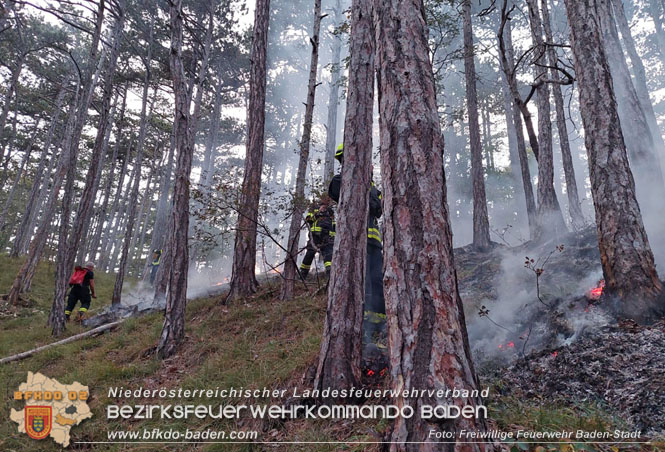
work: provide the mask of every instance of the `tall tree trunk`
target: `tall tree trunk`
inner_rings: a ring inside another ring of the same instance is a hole
[[[559,141],[566,184],[566,191],[568,199],[568,208],[571,220],[571,224],[574,230],[580,230],[585,227],[585,222],[581,209],[571,151],[568,136],[565,114],[564,102],[561,87],[557,82],[552,85],[552,91],[555,102],[556,117]],[[547,43],[550,44],[554,43],[547,0],[541,0],[541,7],[544,29]],[[557,65],[558,58],[556,49],[552,45],[548,45],[547,50],[548,64],[553,67]],[[550,76],[552,80],[556,81],[560,80],[559,74],[556,69],[550,68]]]
[[[518,154],[518,142],[517,133],[514,116],[515,109],[507,82],[506,81],[505,74],[502,70],[500,74],[501,79],[503,102],[505,113],[505,118],[507,131],[510,165],[514,191],[514,209],[517,215],[519,221],[527,217],[525,196],[522,178],[520,177],[521,173],[520,161]]]
[[[294,286],[298,273],[296,260],[298,253],[300,234],[303,224],[303,217],[306,206],[305,189],[306,175],[310,150],[313,117],[316,87],[316,80],[318,64],[320,28],[321,22],[321,0],[314,0],[314,19],[313,34],[310,40],[312,48],[308,86],[308,90],[302,137],[300,144],[300,152],[293,203],[293,212],[291,216],[287,249],[287,256],[284,266],[284,270],[280,293],[280,299],[289,300],[293,298]]]
[[[538,141],[539,145],[538,160],[538,199],[536,239],[555,237],[559,237],[568,232],[563,217],[554,187],[554,177],[552,139],[552,129],[550,105],[550,95],[549,84],[545,82],[547,75],[546,49],[544,43],[542,25],[537,0],[527,0],[529,12],[529,20],[533,44],[536,48],[536,54],[534,71],[535,75],[538,115]]]
[[[175,151],[175,142],[173,141],[170,146],[166,166],[162,168],[162,172],[160,186],[160,192],[151,235],[151,239],[150,250],[159,250],[163,249],[166,242],[167,224],[170,206],[168,201],[171,182],[171,175],[173,167]],[[144,268],[144,274],[148,269],[150,264],[152,253],[148,253]],[[165,255],[162,255],[162,263],[160,266],[160,272],[165,266]],[[156,280],[159,280],[159,275],[157,275]]]
[[[663,157],[665,153],[665,143],[663,140],[660,128],[658,124],[650,97],[645,68],[637,50],[624,10],[621,0],[611,0],[615,18],[620,30],[626,50],[630,58],[633,70],[636,93],[643,111],[646,117],[656,149],[656,153],[660,155],[661,167],[663,162]]]
[[[601,259],[606,285],[602,295],[608,298],[616,296],[620,313],[643,321],[655,312],[663,311],[662,296],[663,288],[656,271],[653,257],[635,194],[635,184],[628,160],[614,93],[613,83],[602,37],[597,1],[582,2],[575,0],[565,0],[566,10],[570,26],[571,40],[576,76],[578,80],[581,112],[585,131],[585,141],[589,163],[592,193],[594,201]]]
[[[35,124],[31,133],[31,137],[24,151],[23,157],[14,178],[13,182],[6,199],[2,210],[0,213],[0,233],[2,233],[7,225],[7,215],[13,203],[13,199],[24,172],[25,168],[29,161],[36,139],[37,139],[39,126],[41,119],[37,119],[36,124]],[[4,240],[0,241],[0,242],[4,242]]]
[[[213,179],[214,171],[215,152],[219,131],[221,110],[222,108],[222,96],[223,84],[220,80],[215,87],[215,95],[213,109],[211,116],[211,121],[210,132],[207,138],[203,164],[199,183],[202,189],[207,190],[209,189]]]
[[[111,300],[112,306],[118,306],[121,302],[122,289],[127,268],[128,258],[133,234],[137,208],[137,202],[130,202],[127,224],[123,238],[123,245],[119,263],[119,268],[117,273]],[[139,146],[135,165],[137,169],[134,176],[131,193],[133,200],[138,200],[139,187],[141,176],[141,170],[143,155],[143,146]]]
[[[99,216],[98,226],[90,242],[88,253],[87,260],[95,260],[100,246],[103,232],[108,236],[108,230],[111,226],[112,216],[108,216],[108,207],[117,164],[117,158],[120,145],[123,125],[124,121],[127,98],[128,83],[125,86],[121,108],[116,125],[116,141],[113,148],[110,167],[104,190],[104,199],[98,212]],[[125,158],[123,169],[118,186],[121,186],[127,162]],[[102,262],[100,259],[99,265],[102,269]],[[102,245],[101,252],[106,248]],[[101,259],[104,253],[100,253]]]
[[[184,329],[189,258],[188,253],[189,189],[193,150],[193,132],[190,113],[190,99],[187,94],[187,83],[182,61],[183,27],[183,14],[181,0],[176,0],[171,3],[170,12],[171,32],[170,68],[174,86],[175,108],[174,131],[178,155],[173,200],[173,209],[170,220],[173,232],[171,266],[169,278],[169,289],[166,304],[164,323],[157,349],[158,356],[163,359],[172,356],[184,338]]]
[[[471,15],[471,0],[464,0],[462,8],[464,51],[464,63],[466,94],[466,101],[468,114],[471,162],[471,173],[473,189],[473,248],[480,250],[487,250],[491,245],[485,186],[482,151],[478,114],[478,103],[476,87],[476,75],[474,57],[474,48]]]
[[[375,70],[375,43],[372,0],[353,0],[351,11],[350,59],[347,106],[344,127],[344,159],[340,195],[336,221],[336,233],[328,292],[328,304],[316,377],[314,387],[320,389],[328,388],[349,389],[360,384],[361,374],[363,303],[365,292],[367,226],[369,207],[369,192],[371,180],[372,134]]]
[[[111,208],[111,212],[108,218],[108,223],[104,230],[100,251],[100,258],[99,267],[103,269],[107,269],[111,261],[111,248],[115,239],[115,235],[120,219],[118,215],[118,208],[123,196],[122,190],[130,158],[131,160],[131,143],[126,152],[114,196],[114,200]],[[120,134],[117,139],[120,140]],[[119,142],[115,145],[119,146]]]
[[[45,205],[41,223],[31,243],[27,258],[19,270],[9,291],[7,299],[9,303],[16,304],[21,293],[25,292],[30,285],[50,233],[52,229],[52,221],[55,215],[59,193],[68,170],[70,160],[71,142],[77,115],[77,107],[80,101],[80,82],[77,83],[72,105],[69,113],[60,154],[49,197]]]
[[[659,160],[656,156],[649,126],[640,104],[620,42],[615,22],[612,16],[609,0],[597,0],[598,18],[603,40],[606,57],[610,63],[610,67],[619,115],[632,170],[638,175],[637,182],[637,194],[647,211],[660,208],[661,200],[665,198],[665,184]],[[654,204],[651,199],[658,199]]]
[[[102,167],[101,163],[107,129],[110,123],[109,116],[113,91],[113,78],[116,68],[116,64],[120,51],[124,25],[124,0],[116,0],[117,7],[116,12],[117,18],[114,26],[112,47],[106,65],[103,83],[103,94],[97,133],[86,178],[86,183],[79,201],[73,226],[65,247],[63,242],[59,242],[61,248],[65,248],[62,258],[57,260],[55,291],[49,322],[53,329],[53,335],[58,337],[64,330],[65,325],[64,308],[68,278],[73,267],[76,254],[86,223],[90,216]],[[71,144],[78,149],[80,133],[87,114],[87,109],[79,111],[79,120],[75,142]],[[94,76],[91,80],[90,90],[94,89]],[[76,151],[71,155],[77,155]],[[62,239],[68,239],[65,235]]]
[[[147,127],[148,116],[147,111],[149,88],[151,80],[151,69],[153,36],[154,28],[155,14],[153,11],[147,47],[147,55],[144,61],[145,71],[143,82],[142,102],[139,127],[139,133],[137,147],[138,149],[135,166],[135,173],[131,193],[131,199],[129,203],[129,209],[122,250],[119,265],[119,269],[117,273],[111,300],[112,306],[116,306],[120,305],[123,285],[131,247],[138,202],[139,188],[141,177],[141,172]],[[149,190],[150,178],[146,187],[146,192]]]
[[[452,236],[449,220],[443,159],[444,148],[436,102],[436,88],[431,64],[428,57],[427,31],[422,0],[385,0],[376,2],[376,41],[380,83],[381,169],[384,193],[385,231],[384,247],[385,263],[384,283],[389,333],[391,387],[400,392],[394,402],[398,407],[411,406],[417,414],[423,405],[453,404],[474,406],[481,401],[471,398],[405,397],[403,392],[415,389],[449,389],[473,390],[478,388],[478,381],[472,363],[461,300],[458,291],[453,259]],[[435,445],[425,446],[419,442],[434,441],[429,434],[431,429],[455,432],[461,429],[484,431],[486,426],[483,418],[458,418],[442,424],[416,416],[409,418],[397,417],[392,431],[390,451],[435,450]],[[473,444],[448,445],[447,450],[467,450],[480,451],[483,445],[481,440]]]
[[[230,291],[224,302],[254,293],[258,285],[255,275],[256,253],[256,239],[264,143],[266,72],[266,59],[270,4],[270,0],[256,0],[254,30],[250,62],[250,90],[247,123],[247,141],[244,173],[241,196],[238,213]]]
[[[113,119],[115,115],[117,103],[117,96],[109,114],[104,137],[100,153],[100,159],[96,176],[93,182],[92,192],[95,197],[99,189],[103,169],[106,162],[110,137],[112,129]],[[90,241],[92,237],[90,225],[93,219],[93,215],[94,199],[89,211],[84,220],[80,244],[75,251],[75,260],[81,262],[85,259]]]
[[[3,163],[8,158],[4,156],[6,143],[10,140],[5,140],[4,131],[6,125],[9,112],[13,95],[17,91],[18,81],[24,65],[25,55],[21,55],[19,59],[12,70],[7,90],[4,98],[4,102],[2,110],[0,113],[0,143],[2,143],[2,147],[0,153],[0,157],[3,157]],[[7,171],[5,167],[3,171]],[[4,185],[3,183],[0,188]]]
[[[57,160],[54,153],[49,160],[49,153],[62,110],[65,98],[66,91],[66,87],[71,79],[67,78],[61,86],[56,99],[54,111],[49,127],[45,141],[45,145],[41,151],[40,161],[37,168],[22,220],[17,230],[10,254],[11,257],[17,257],[21,253],[26,241],[30,239],[33,230],[28,228],[37,213],[39,196],[42,185],[48,186],[50,175],[50,171],[46,171],[47,166],[47,162]]]
[[[663,24],[663,20],[660,15],[660,9],[657,1],[650,1],[650,6],[647,8],[651,16],[654,23],[656,38],[660,55],[661,60],[665,66],[665,32]]]
[[[330,89],[328,103],[326,131],[326,143],[324,163],[323,183],[326,187],[332,178],[334,171],[334,156],[337,145],[336,141],[337,131],[337,120],[338,114],[341,65],[341,60],[342,38],[337,29],[340,25],[342,20],[342,8],[340,0],[336,0],[334,11],[334,27],[331,66],[331,79],[329,89]]]
[[[520,114],[523,107],[517,84],[517,80],[514,73],[514,54],[512,40],[512,28],[511,21],[506,13],[507,1],[504,0],[502,11],[502,19],[498,34],[500,52],[499,52],[501,67],[506,77],[506,81],[513,100],[513,119],[515,126],[517,141],[517,148],[521,171],[522,182],[522,186],[524,190],[528,223],[531,239],[535,238],[536,234],[536,208],[530,171],[528,157],[522,124],[522,118]]]
[[[130,252],[128,259],[128,264],[131,269],[134,259],[134,255],[136,254],[138,245],[137,242],[141,232],[141,228],[146,211],[146,209],[152,200],[151,197],[153,193],[152,181],[154,173],[154,169],[150,168],[146,184],[143,193],[141,203],[137,208],[135,223],[131,237],[131,243],[129,248]],[[158,146],[161,147],[161,142]]]

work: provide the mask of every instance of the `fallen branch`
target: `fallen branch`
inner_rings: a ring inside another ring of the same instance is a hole
[[[126,320],[124,319],[103,325],[83,333],[78,334],[56,342],[49,344],[24,352],[0,359],[0,364],[3,364],[24,359],[38,352],[51,348],[55,346],[73,342],[80,339],[93,336],[110,329],[114,328]]]

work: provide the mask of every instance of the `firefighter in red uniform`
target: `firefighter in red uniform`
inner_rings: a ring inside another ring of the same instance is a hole
[[[386,322],[385,300],[383,290],[383,279],[382,268],[383,264],[381,235],[379,230],[378,221],[382,214],[381,194],[372,181],[369,191],[369,210],[367,230],[367,253],[363,326],[363,340],[366,344],[371,343],[376,343],[376,334],[383,330]],[[341,174],[336,174],[329,185],[329,195],[334,201],[339,202],[341,183]],[[343,166],[343,143],[337,149],[335,157]]]
[[[305,219],[310,231],[306,254],[300,266],[300,273],[303,279],[308,275],[316,253],[319,252],[323,259],[326,273],[329,274],[331,265],[335,233],[334,228],[334,213],[330,205],[330,198],[327,196],[322,196],[318,208],[314,206],[307,214]]]

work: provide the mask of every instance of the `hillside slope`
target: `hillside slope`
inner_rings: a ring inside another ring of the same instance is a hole
[[[159,399],[109,399],[108,389],[114,387],[154,389],[161,388],[205,389],[226,388],[311,388],[311,380],[319,349],[326,304],[324,290],[306,292],[300,287],[296,299],[289,302],[278,302],[278,281],[262,284],[260,292],[251,298],[226,307],[220,305],[221,296],[195,299],[187,307],[186,341],[177,356],[165,361],[156,360],[154,350],[162,325],[162,315],[157,313],[127,320],[117,329],[97,336],[54,348],[21,361],[0,366],[0,385],[8,390],[0,402],[0,413],[8,413],[11,407],[20,409],[22,404],[11,400],[11,393],[24,379],[28,371],[41,372],[66,384],[77,381],[89,386],[92,396],[88,403],[95,416],[72,429],[72,450],[109,450],[113,451],[184,450],[222,451],[233,450],[322,450],[379,450],[378,445],[356,444],[352,442],[379,442],[389,425],[384,421],[257,421],[242,418],[236,422],[210,419],[119,421],[106,419],[105,406],[115,403],[161,403]],[[499,372],[483,377],[483,385],[493,385],[492,398],[488,401],[494,425],[503,430],[524,429],[611,429],[627,426],[601,404],[590,402],[531,400],[500,394],[503,383]],[[275,441],[274,445],[256,444],[154,445],[109,444],[90,446],[76,441],[106,441],[106,431],[151,429],[153,428],[236,430],[257,430],[261,441]],[[50,304],[48,279],[40,276],[35,285],[33,305],[4,313],[5,317],[0,325],[0,349],[2,357],[52,341],[44,322]],[[35,450],[53,451],[61,449],[51,441],[34,441],[16,431],[16,426],[4,414],[0,426],[0,450],[14,451]],[[112,281],[108,276],[98,275],[100,300],[107,296]],[[222,400],[193,398],[169,401],[173,403],[216,404]],[[82,331],[82,326],[68,324],[68,335]],[[347,442],[343,444],[293,444],[293,442],[328,442]],[[281,403],[287,400],[256,399],[255,402]],[[7,273],[16,262],[3,262]],[[48,276],[49,268],[42,268],[39,275]],[[248,402],[237,398],[235,402]]]

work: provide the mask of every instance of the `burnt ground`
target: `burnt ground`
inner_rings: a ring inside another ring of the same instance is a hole
[[[598,404],[606,406],[634,428],[650,435],[665,435],[665,320],[644,328],[630,321],[623,321],[585,335],[570,345],[554,349],[543,350],[519,359],[511,366],[497,374],[502,380],[502,395],[511,395],[526,399],[539,400],[545,398],[555,401]]]
[[[497,245],[491,252],[479,253],[467,247],[456,249],[455,254],[460,293],[463,299],[471,346],[481,379],[486,382],[494,382],[499,400],[506,396],[537,404],[549,403],[567,406],[582,404],[600,406],[629,426],[651,436],[665,436],[665,320],[644,327],[628,320],[617,320],[600,301],[589,301],[584,294],[602,277],[595,228],[536,246],[528,244],[513,248]],[[536,271],[539,267],[543,270],[536,287]]]

